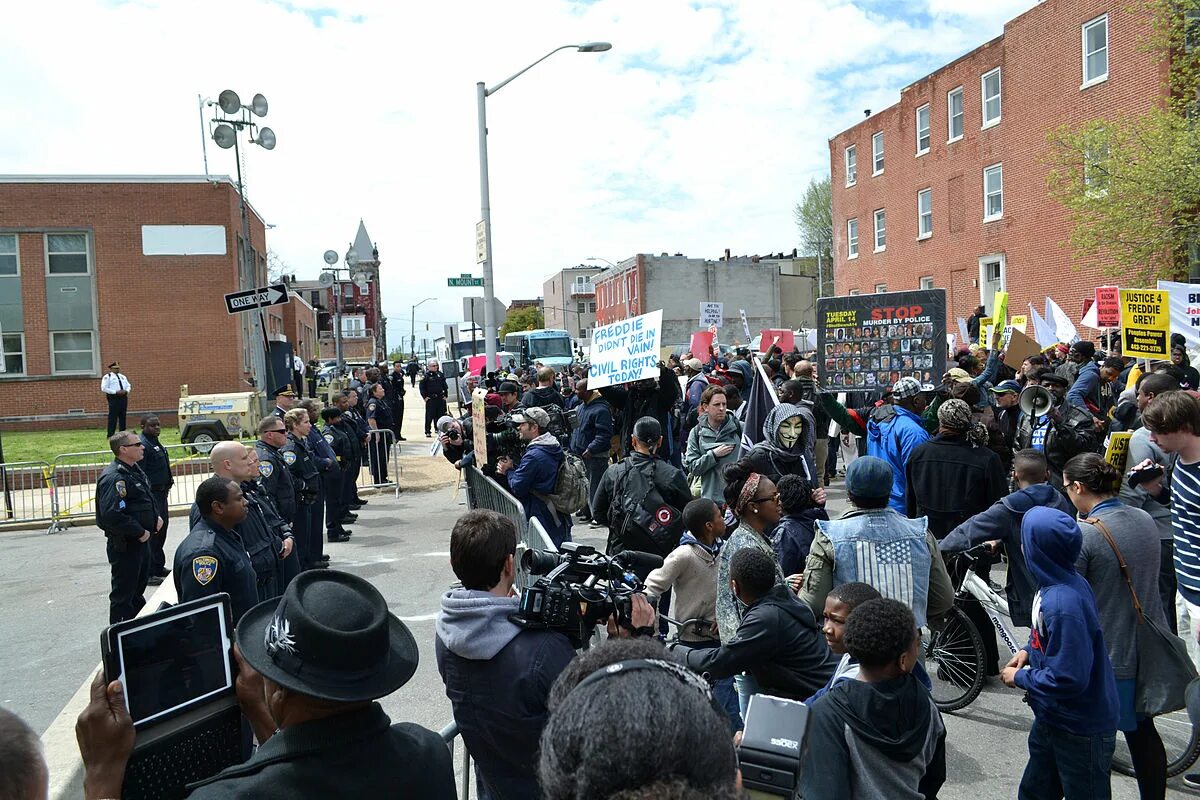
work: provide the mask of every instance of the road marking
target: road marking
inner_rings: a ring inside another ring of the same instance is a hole
[[[416,554],[415,553],[416,557],[437,557],[446,558],[450,557],[450,551],[435,551],[433,552],[428,552],[424,553]]]
[[[419,615],[414,616],[398,617],[401,621],[406,623],[431,621],[436,619],[438,615],[437,613],[433,613],[429,614]]]

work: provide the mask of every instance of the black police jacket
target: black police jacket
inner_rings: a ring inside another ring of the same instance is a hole
[[[446,378],[439,372],[435,373],[426,373],[419,383],[419,390],[422,397],[427,399],[438,398],[445,398],[448,394],[448,388]]]
[[[368,421],[374,420],[378,429],[381,430],[389,429],[393,426],[391,410],[386,400],[374,398],[370,398],[367,402],[366,407],[366,416]]]
[[[280,456],[292,476],[298,501],[302,503],[310,503],[315,502],[320,486],[320,481],[318,467],[308,442],[297,437],[290,431],[287,435],[288,442],[280,450]]]
[[[403,398],[406,393],[405,385],[406,377],[403,373],[398,373],[392,372],[387,377],[387,381],[384,385],[388,387],[388,398],[390,402],[403,402]]]
[[[235,529],[256,575],[256,582],[260,587],[267,585],[274,580],[279,565],[282,548],[282,538],[273,527],[258,498],[245,492],[247,507],[247,516]],[[189,514],[189,524],[194,529],[202,520],[197,505],[193,502]]]
[[[288,523],[294,520],[296,511],[295,489],[292,476],[278,449],[261,441],[255,442],[255,448],[260,460],[259,467],[260,479],[265,491],[271,498],[280,516]]]
[[[164,492],[169,490],[174,482],[171,471],[169,455],[158,439],[142,434],[139,438],[143,444],[144,458],[139,464],[149,481],[153,492]]]
[[[356,421],[351,415],[351,411],[343,412],[342,417],[335,427],[343,433],[347,440],[349,448],[347,452],[346,458],[350,460],[356,459],[361,457],[361,438]]]
[[[224,592],[229,593],[235,624],[247,610],[258,602],[257,575],[239,534],[229,530],[210,520],[201,517],[175,551],[172,574],[180,603]]]
[[[321,434],[333,451],[339,465],[343,465],[351,459],[353,454],[353,449],[351,441],[344,430],[338,425],[328,424],[321,429]]]
[[[96,485],[96,524],[109,536],[120,542],[136,542],[146,532],[155,532],[158,517],[149,480],[138,464],[128,465],[115,459],[101,473]]]

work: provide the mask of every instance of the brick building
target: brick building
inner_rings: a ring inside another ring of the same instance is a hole
[[[1006,24],[1003,34],[900,91],[900,101],[830,139],[836,292],[840,295],[939,287],[947,289],[948,330],[956,331],[955,317],[966,317],[981,303],[990,308],[995,290],[1008,290],[1010,314],[1026,313],[1030,301],[1040,310],[1047,294],[1078,321],[1084,298],[1091,297],[1095,286],[1117,282],[1100,258],[1075,259],[1067,243],[1072,224],[1066,209],[1049,196],[1046,182],[1049,133],[1060,126],[1145,111],[1161,97],[1166,66],[1141,48],[1147,22],[1114,0],[1045,0]]]
[[[174,417],[181,383],[193,394],[247,390],[251,346],[262,347],[250,334],[249,314],[228,315],[222,295],[238,290],[241,234],[238,192],[228,176],[202,176],[0,176],[0,324],[5,370],[0,376],[0,425],[7,427],[103,427],[107,406],[99,384],[107,364],[117,360],[130,381],[129,423],[146,410]],[[262,219],[249,208],[254,285],[266,283],[265,231]],[[314,322],[300,310],[288,324],[282,305],[268,309],[267,331],[277,339],[292,339],[292,330]]]
[[[581,265],[560,270],[543,282],[543,299],[542,304],[545,328],[566,330],[572,338],[585,345],[590,343],[591,332],[596,322],[596,289],[593,280],[603,270],[599,267]]]

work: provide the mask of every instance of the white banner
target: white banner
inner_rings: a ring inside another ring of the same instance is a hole
[[[723,302],[700,302],[700,309],[699,326],[702,328],[714,327],[719,328],[723,327]]]
[[[747,341],[748,346],[750,341],[753,338],[751,333],[746,314],[744,309],[739,309],[739,313],[742,325]]]
[[[659,348],[663,312],[660,310],[594,328],[591,343],[588,383],[589,389],[598,389],[606,386],[659,377]]]
[[[1171,334],[1182,334],[1185,338],[1188,351],[1200,351],[1200,284],[1192,284],[1159,280],[1156,288],[1169,293],[1169,299]]]

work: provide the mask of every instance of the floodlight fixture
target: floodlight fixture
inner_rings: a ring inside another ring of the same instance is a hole
[[[254,95],[250,108],[253,114],[259,117],[265,117],[268,111],[268,102],[264,95],[260,93]]]
[[[257,144],[269,151],[274,149],[276,145],[276,137],[272,129],[268,127],[263,127],[259,129],[259,138],[252,140]]]
[[[336,281],[336,277],[334,273],[329,271],[323,271],[319,277],[319,285],[323,288],[328,288],[334,285]]]
[[[220,93],[218,100],[218,105],[224,113],[232,115],[238,113],[241,108],[241,103],[238,94],[232,90],[225,90]]]
[[[577,52],[602,52],[610,50],[612,47],[611,43],[607,42],[587,42],[577,46]]]
[[[338,254],[333,250],[326,250],[323,255],[323,259],[325,263],[332,266],[338,262]]]
[[[223,149],[228,149],[234,146],[236,138],[236,134],[233,127],[223,123],[216,126],[212,133],[212,137],[216,144]]]

